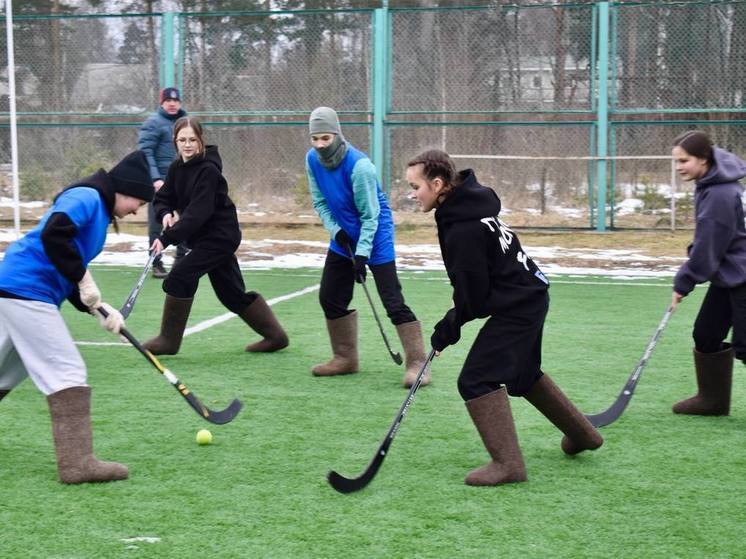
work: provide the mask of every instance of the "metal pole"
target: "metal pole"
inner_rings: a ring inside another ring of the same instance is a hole
[[[12,0],[6,0],[5,5],[6,36],[7,52],[8,76],[9,103],[10,123],[11,151],[11,169],[13,200],[14,230],[17,238],[21,237],[20,220],[19,179],[17,127],[16,102],[15,73],[13,31]]]
[[[608,100],[609,58],[609,3],[605,1],[598,4],[599,15],[598,52],[598,78],[597,129],[597,151],[596,155],[600,158],[608,157]],[[607,166],[606,159],[599,159],[597,163],[597,172],[596,176],[598,193],[597,202],[597,211],[596,230],[602,232],[606,230]]]
[[[375,10],[373,16],[374,43],[373,86],[373,108],[372,159],[376,167],[379,180],[382,184],[382,188],[387,189],[388,185],[383,184],[385,160],[384,143],[384,122],[386,107],[386,69],[388,57],[388,2],[384,0],[383,7]]]
[[[171,87],[175,86],[174,79],[175,75],[174,64],[174,12],[167,12],[162,15],[161,46],[160,88]]]
[[[676,189],[676,164],[674,159],[672,157],[671,162],[671,176],[670,180],[671,200],[670,204],[671,216],[671,230],[672,232],[676,230],[676,203],[675,199]]]

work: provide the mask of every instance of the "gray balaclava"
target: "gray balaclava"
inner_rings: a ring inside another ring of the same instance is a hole
[[[337,113],[334,109],[322,106],[313,110],[309,118],[309,134],[314,135],[328,133],[335,134],[335,138],[327,147],[316,149],[320,161],[326,168],[333,169],[339,166],[345,156],[347,149],[347,143],[342,133]]]

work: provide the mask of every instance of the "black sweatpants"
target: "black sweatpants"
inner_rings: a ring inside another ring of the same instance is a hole
[[[320,304],[327,319],[332,320],[345,316],[351,312],[348,308],[353,296],[353,289],[355,282],[354,271],[352,260],[328,250],[322,275],[319,297]],[[387,314],[393,324],[397,325],[417,320],[410,308],[405,304],[400,283],[398,279],[395,261],[382,264],[368,266],[373,276],[377,290]]]
[[[746,284],[732,288],[718,287],[711,284],[709,287],[701,306],[693,328],[693,337],[696,349],[703,353],[712,353],[720,351],[729,331],[732,326],[732,337],[731,342],[734,349],[736,358],[746,363]]]
[[[541,370],[541,352],[543,328],[548,306],[548,294],[543,312],[517,316],[503,315],[490,317],[479,332],[466,358],[457,382],[459,393],[465,401],[479,397],[494,391],[505,385],[510,396],[523,396],[543,374]]]
[[[246,293],[244,283],[235,253],[221,250],[209,245],[197,245],[175,264],[163,283],[163,290],[169,295],[179,298],[192,298],[197,290],[200,278],[207,274],[216,295],[222,304],[230,311],[239,314],[244,310],[257,298],[258,294],[254,292]]]

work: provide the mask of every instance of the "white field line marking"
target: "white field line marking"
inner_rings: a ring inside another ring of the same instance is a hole
[[[229,312],[201,322],[185,330],[184,336],[186,336],[205,330],[213,326],[229,320],[237,315],[231,312]],[[267,300],[267,304],[271,306],[277,303],[292,299],[320,289],[320,283],[307,287],[298,291],[283,295]],[[117,342],[104,342],[82,341],[76,341],[75,344],[82,346],[129,346],[129,343]]]
[[[199,323],[191,327],[186,329],[184,335],[185,337],[190,335],[207,329],[213,326],[231,319],[237,316],[235,313],[229,312],[208,320]],[[267,303],[270,307],[276,303],[291,299],[311,292],[316,291],[320,288],[320,284],[317,284],[292,293],[273,298],[267,301]]]

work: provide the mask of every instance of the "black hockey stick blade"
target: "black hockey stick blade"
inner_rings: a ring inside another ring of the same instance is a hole
[[[421,384],[423,376],[429,367],[435,355],[435,350],[431,350],[419,372],[408,394],[386,436],[376,453],[364,472],[356,478],[348,478],[332,470],[327,475],[327,480],[336,491],[346,494],[358,491],[366,487],[376,475],[384,460],[401,423],[415,397],[416,392]]]
[[[225,409],[219,410],[212,410],[203,404],[200,399],[183,384],[170,370],[163,366],[155,356],[141,345],[137,339],[125,328],[122,328],[119,334],[123,336],[169,381],[188,403],[202,418],[211,423],[216,424],[225,424],[231,421],[235,418],[242,408],[242,404],[239,399],[234,399]],[[96,310],[105,317],[109,315],[102,307]]]
[[[597,414],[586,415],[587,418],[594,427],[602,427],[610,424],[617,420],[622,414],[631,400],[641,375],[653,350],[668,322],[674,309],[669,306],[659,324],[653,336],[649,342],[642,357],[622,389],[617,398],[609,408]]]
[[[120,312],[125,319],[129,316],[132,311],[136,300],[143,286],[145,280],[149,271],[157,255],[151,253],[136,284],[128,296]]]
[[[220,425],[228,423],[236,417],[242,408],[242,404],[240,400],[234,399],[225,409],[217,411],[207,408],[197,399],[195,395],[187,390],[186,394],[181,390],[186,390],[185,386],[174,384],[175,388],[180,392],[195,411],[205,419],[211,423]]]

